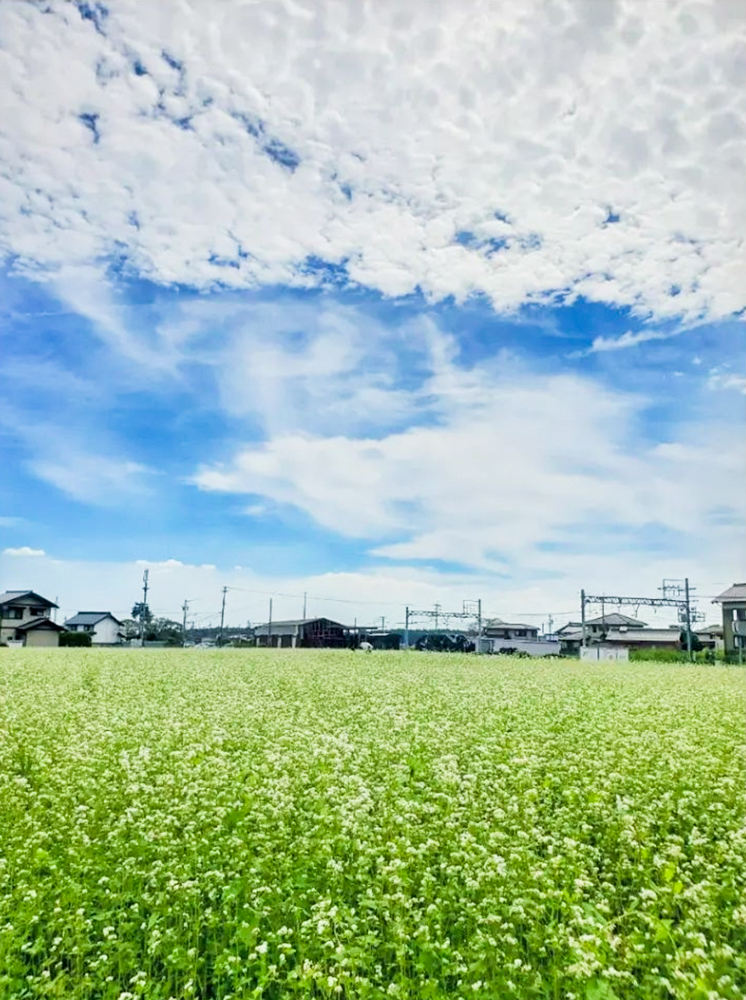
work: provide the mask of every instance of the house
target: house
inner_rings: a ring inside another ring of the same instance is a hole
[[[123,637],[120,630],[123,624],[109,612],[79,612],[65,622],[65,627],[68,631],[90,633],[93,645],[113,645],[121,642]]]
[[[734,583],[731,587],[714,599],[713,603],[721,603],[722,613],[723,643],[726,656],[737,654],[739,660],[743,660],[746,653],[746,583]]]
[[[697,636],[703,649],[716,650],[722,651],[724,647],[723,636],[723,629],[721,625],[712,624],[695,630],[693,634]]]
[[[325,618],[313,618],[271,622],[254,627],[254,637],[256,646],[267,646],[291,648],[301,647],[310,648],[330,647],[343,648],[348,645],[347,630],[344,625]]]
[[[0,594],[0,642],[20,642],[29,647],[50,647],[59,645],[59,636],[65,629],[50,619],[50,610],[58,608],[57,604],[30,590],[13,590]]]
[[[521,639],[524,640],[536,640],[538,637],[538,627],[528,625],[519,623],[508,623],[498,619],[494,619],[485,623],[482,630],[482,635],[487,638],[491,638],[503,640]]]
[[[615,612],[585,621],[585,636],[586,646],[602,644],[609,648],[648,649],[679,649],[681,629],[680,624],[666,628],[650,628],[643,622],[620,613]],[[578,654],[582,646],[583,634],[582,623],[571,622],[557,631],[560,640],[563,654]]]
[[[610,633],[630,629],[647,629],[647,624],[634,618],[617,612],[613,612],[586,621],[585,625],[587,638],[596,637],[602,637]]]

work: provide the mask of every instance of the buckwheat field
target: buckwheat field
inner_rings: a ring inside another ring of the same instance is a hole
[[[1,650],[0,663],[0,997],[105,1000],[208,998],[493,998],[497,1000],[742,1000],[746,993],[746,832],[744,828],[744,672],[733,668],[529,662],[432,654],[276,651]]]

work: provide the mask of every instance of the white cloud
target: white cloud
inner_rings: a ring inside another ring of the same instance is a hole
[[[25,523],[25,519],[14,516],[0,516],[0,528],[8,528],[19,527]]]
[[[15,547],[11,547],[3,550],[3,555],[14,557],[42,557],[46,555],[45,551],[42,549],[35,549],[27,546]]]
[[[716,390],[732,390],[746,395],[746,377],[728,370],[728,365],[723,365],[711,369],[708,374],[707,385],[709,389]]]
[[[665,332],[647,330],[636,332],[628,331],[617,337],[596,337],[593,341],[591,346],[586,353],[595,353],[619,350],[633,347],[651,341],[668,339],[676,334]]]
[[[51,484],[75,500],[95,505],[117,506],[126,500],[147,493],[147,485],[142,478],[151,471],[145,466],[136,462],[99,455],[87,455],[67,449],[60,456],[32,459],[27,463],[30,470],[39,478]]]
[[[431,298],[484,292],[500,310],[566,293],[652,312],[657,317],[722,317],[742,308],[746,190],[742,182],[746,120],[744,108],[746,25],[737,5],[717,1],[640,5],[632,0],[527,2],[363,4],[355,0],[300,0],[293,4],[151,4],[122,0],[109,6],[99,30],[72,5],[0,4],[3,144],[1,246],[32,273],[91,268],[110,258],[157,282],[246,287],[271,283],[315,284],[335,279],[314,262],[343,264],[352,279],[393,296],[420,289]],[[89,303],[102,336],[136,358],[148,345],[123,335],[119,319],[106,304]]]
[[[101,266],[64,266],[55,272],[52,287],[59,299],[79,316],[88,320],[99,339],[116,355],[137,366],[139,380],[147,383],[153,376],[172,371],[179,359],[179,353],[161,338],[150,344],[145,337],[145,325],[132,321],[128,314],[128,308],[117,302]]]
[[[416,416],[416,400],[396,384],[406,354],[426,350],[426,336],[424,324],[412,324],[404,331],[400,325],[384,325],[362,311],[342,306],[331,299],[321,304],[295,303],[287,296],[280,301],[235,307],[223,348],[212,348],[212,361],[224,409],[233,416],[257,419],[268,435],[301,428],[325,433],[343,427],[349,432],[365,427],[368,431],[390,427]],[[199,309],[202,322],[208,321],[209,309]]]
[[[298,507],[325,528],[352,538],[368,539],[375,555],[401,560],[450,560],[482,571],[503,572],[513,564],[539,573],[557,570],[557,557],[541,548],[549,540],[594,552],[610,527],[633,536],[645,531],[680,533],[679,548],[693,540],[713,509],[743,510],[739,479],[742,464],[735,428],[709,426],[662,444],[647,444],[640,431],[648,401],[579,376],[538,374],[502,356],[467,370],[450,357],[452,342],[431,327],[430,377],[410,390],[419,403],[423,423],[373,437],[338,433],[324,435],[296,427],[239,449],[230,461],[201,467],[194,480],[204,490],[248,495]],[[616,551],[628,543],[610,542]]]

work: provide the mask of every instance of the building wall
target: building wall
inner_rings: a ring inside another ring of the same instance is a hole
[[[580,650],[580,659],[583,661],[591,661],[596,662],[600,661],[625,662],[629,660],[629,649],[624,647],[613,647],[611,648],[598,645],[583,647]]]
[[[119,626],[111,618],[107,618],[96,624],[92,637],[93,644],[113,644],[119,642]]]
[[[722,606],[723,626],[723,634],[724,646],[726,653],[732,653],[738,649],[737,640],[734,628],[734,619],[741,622],[746,621],[746,602],[742,601],[736,601],[732,602],[724,602]],[[745,641],[742,637],[741,642],[742,647]]]
[[[480,638],[479,643],[480,651],[491,652],[496,654],[500,652],[501,648],[511,648],[535,657],[560,654],[560,642],[553,640],[510,639],[492,638]],[[488,649],[484,648],[488,643],[492,647]]]
[[[30,631],[26,633],[26,647],[55,647],[59,646],[59,633],[55,630],[51,629],[39,628]]]

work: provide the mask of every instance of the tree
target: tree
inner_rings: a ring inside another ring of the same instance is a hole
[[[133,604],[132,613],[132,618],[138,622],[139,628],[139,634],[144,634],[148,625],[153,619],[153,615],[147,604],[141,602]]]
[[[166,618],[152,618],[152,615],[150,620],[145,627],[145,639],[148,641],[157,641],[164,642],[169,645],[182,645],[182,627],[180,623]]]
[[[120,630],[125,640],[128,640],[138,638],[140,633],[140,627],[137,621],[132,618],[129,618],[122,621]]]
[[[691,648],[693,652],[698,652],[702,650],[702,643],[697,633],[691,632]],[[683,629],[680,634],[680,645],[683,650],[687,650],[687,634],[686,629]]]

